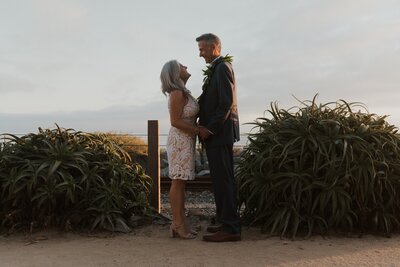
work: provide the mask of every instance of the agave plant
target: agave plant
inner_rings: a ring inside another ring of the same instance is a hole
[[[0,222],[3,227],[14,227],[34,223],[38,225],[81,226],[89,226],[93,228],[102,228],[113,229],[116,223],[126,224],[130,216],[134,213],[143,214],[150,210],[148,199],[150,184],[150,179],[138,164],[131,162],[129,155],[119,146],[103,134],[94,134],[78,132],[72,129],[66,129],[58,127],[44,130],[39,128],[39,133],[26,135],[21,137],[9,134],[5,135],[5,141],[0,148]]]
[[[243,218],[250,223],[261,225],[264,231],[269,230],[271,234],[294,237],[299,233],[325,233],[332,230],[351,232],[379,231],[388,234],[399,228],[400,212],[400,142],[394,126],[387,123],[386,117],[368,113],[366,107],[359,103],[348,103],[344,100],[318,105],[315,98],[311,101],[301,102],[301,106],[287,110],[278,108],[277,103],[271,103],[270,118],[258,118],[253,124],[256,131],[250,135],[237,170],[237,178],[240,202],[245,206]]]

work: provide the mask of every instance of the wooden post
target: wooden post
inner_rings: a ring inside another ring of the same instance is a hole
[[[158,120],[148,120],[148,174],[152,179],[152,188],[151,203],[154,208],[160,213],[161,204],[160,199],[160,157],[159,134],[159,127]]]

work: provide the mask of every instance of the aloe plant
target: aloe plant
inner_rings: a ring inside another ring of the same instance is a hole
[[[54,129],[39,129],[39,133],[26,135],[21,137],[9,134],[4,135],[6,141],[0,146],[0,220],[2,227],[14,227],[32,224],[45,226],[52,225],[75,227],[84,227],[113,229],[117,221],[126,225],[131,214],[143,214],[151,210],[148,202],[148,198],[151,180],[143,171],[139,164],[132,162],[128,154],[119,146],[105,135],[80,132],[72,129],[66,129],[58,127]]]
[[[330,231],[361,232],[370,231],[388,234],[399,228],[400,212],[400,143],[395,126],[391,125],[386,121],[386,117],[368,113],[366,107],[359,103],[348,103],[344,100],[323,104],[317,104],[315,96],[312,101],[303,101],[300,106],[289,109],[279,109],[276,103],[271,103],[270,118],[260,117],[253,123],[255,132],[250,134],[237,170],[237,178],[240,202],[245,206],[243,217],[249,223],[262,226],[262,230],[275,234],[294,237],[300,233],[305,233],[309,236],[314,233],[326,233]]]

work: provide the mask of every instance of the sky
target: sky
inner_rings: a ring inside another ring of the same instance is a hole
[[[204,33],[213,32],[222,39],[222,54],[232,54],[237,86],[241,133],[250,133],[252,126],[247,124],[259,117],[268,116],[265,112],[275,100],[281,108],[289,108],[299,104],[295,97],[301,100],[310,100],[318,93],[318,102],[323,103],[343,99],[348,102],[363,102],[368,108],[369,112],[389,116],[388,122],[400,126],[400,1],[396,0],[323,0],[291,1],[251,0],[156,1],[120,0],[115,1],[97,0],[0,0],[0,133],[23,133],[37,132],[37,127],[54,128],[56,123],[62,127],[91,132],[97,131],[138,134],[147,134],[147,120],[160,120],[160,134],[167,134],[169,127],[167,99],[161,92],[159,75],[163,64],[173,58],[187,66],[192,75],[186,85],[195,97],[200,96],[205,62],[199,55],[195,38]]]

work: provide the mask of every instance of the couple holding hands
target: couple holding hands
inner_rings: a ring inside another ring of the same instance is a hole
[[[233,165],[233,143],[239,140],[239,126],[234,73],[231,64],[231,56],[221,57],[221,41],[217,36],[211,33],[207,33],[196,38],[198,45],[200,57],[203,57],[208,65],[206,70],[202,93],[199,98],[195,99],[185,85],[191,74],[187,72],[187,67],[174,60],[167,62],[163,67],[160,75],[162,92],[168,96],[168,104],[171,126],[168,137],[167,146],[167,151],[169,167],[169,176],[172,181],[169,196],[172,214],[172,223],[170,227],[171,236],[186,239],[196,238],[197,233],[191,229],[190,225],[185,216],[185,187],[186,181],[195,179],[195,144],[197,135],[205,148],[209,164],[210,173],[212,178],[212,185],[216,206],[215,223],[207,227],[208,234],[203,236],[203,241],[216,242],[241,241],[241,232],[240,219],[237,202],[237,196]]]

